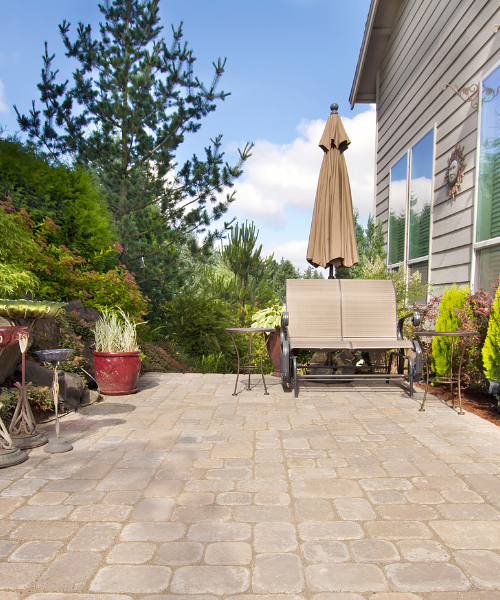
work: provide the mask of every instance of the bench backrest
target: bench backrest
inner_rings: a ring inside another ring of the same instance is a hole
[[[379,338],[392,339],[397,339],[397,317],[395,288],[392,280],[370,280],[352,279],[350,280],[341,280],[342,306],[342,327],[343,339],[353,340],[358,339],[375,339]]]
[[[290,317],[288,331],[291,338],[310,338],[319,339],[326,338],[341,339],[341,309],[339,280],[319,279],[292,279],[286,281],[286,304]]]
[[[292,279],[286,281],[286,304],[289,315],[288,331],[291,338],[311,338],[318,339],[331,338],[340,340],[385,338],[390,339],[397,339],[397,320],[395,287],[392,280],[329,279],[323,280]]]

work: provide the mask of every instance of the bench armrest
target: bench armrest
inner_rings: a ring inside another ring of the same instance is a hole
[[[286,311],[282,313],[280,332],[280,339],[281,345],[282,345],[287,336],[286,337],[287,330],[286,332],[286,328],[289,322],[289,313]]]
[[[397,338],[401,340],[404,339],[403,334],[403,330],[404,322],[406,319],[411,317],[413,326],[419,326],[421,322],[421,316],[419,311],[414,311],[402,317],[398,320],[397,329]]]

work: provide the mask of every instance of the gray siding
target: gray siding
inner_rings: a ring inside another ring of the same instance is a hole
[[[500,33],[494,35],[492,26],[500,22],[500,8],[498,0],[402,0],[396,16],[387,52],[379,72],[377,169],[376,176],[376,215],[387,231],[390,167],[435,125],[434,192],[430,252],[431,282],[441,287],[454,283],[470,283],[473,234],[473,214],[478,114],[469,103],[462,102],[450,89],[442,90],[442,83],[454,84],[460,88],[480,81],[487,71],[500,61]],[[453,200],[448,196],[444,178],[449,156],[457,144],[464,147],[466,167],[461,191]]]

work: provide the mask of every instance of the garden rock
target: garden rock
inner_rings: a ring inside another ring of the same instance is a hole
[[[100,317],[99,312],[95,309],[90,307],[86,307],[80,299],[74,300],[68,303],[64,308],[67,314],[76,313],[75,315],[78,319],[82,319],[88,323],[92,323],[97,322]]]
[[[25,378],[26,382],[31,382],[34,386],[49,387],[49,389],[52,385],[53,379],[53,370],[48,368],[44,367],[33,360],[28,359],[27,357],[25,365]]]
[[[85,386],[83,379],[79,376],[73,373],[64,372],[64,376],[66,384],[66,395],[65,404],[73,408],[77,407],[81,403],[84,390]]]
[[[81,405],[86,405],[96,403],[103,399],[101,395],[98,391],[94,390],[84,389],[83,392],[81,400]]]
[[[56,323],[54,318],[50,317],[47,318],[39,319],[35,324],[31,332],[30,337],[32,342],[31,346],[31,350],[38,350],[55,349],[59,347],[59,328]]]

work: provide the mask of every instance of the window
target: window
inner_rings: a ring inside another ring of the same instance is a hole
[[[481,88],[480,111],[478,175],[476,209],[475,244],[476,257],[475,280],[476,287],[489,290],[491,284],[495,283],[500,273],[500,67],[497,67],[492,73],[483,80]]]
[[[390,268],[403,266],[413,272],[420,271],[423,283],[428,281],[428,259],[429,253],[432,191],[434,136],[433,129],[416,144],[391,168],[390,175],[389,212],[389,246],[388,259]],[[422,299],[423,304],[427,299]]]

